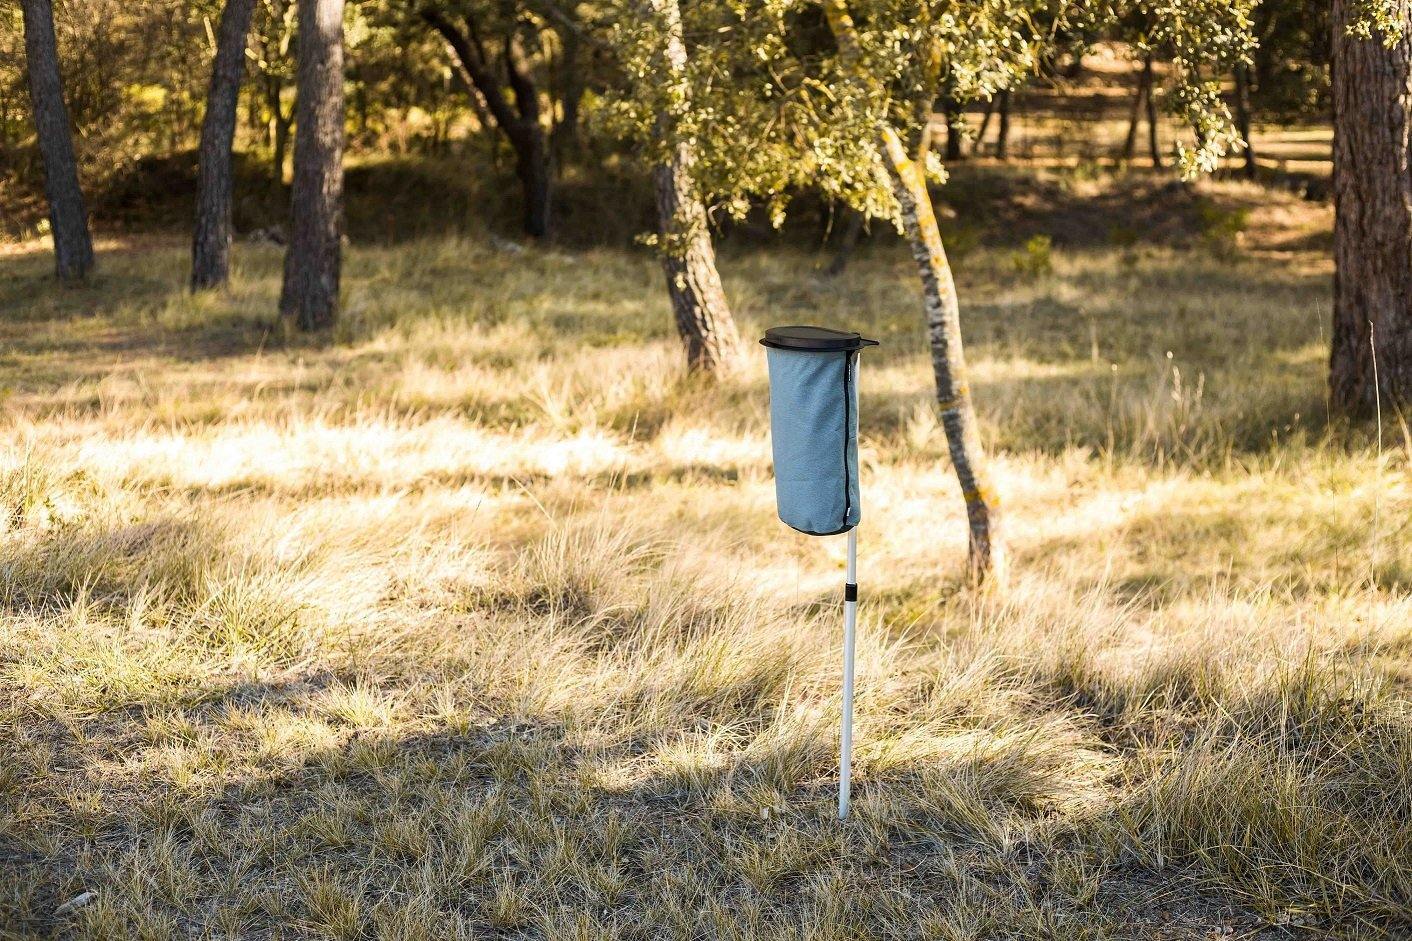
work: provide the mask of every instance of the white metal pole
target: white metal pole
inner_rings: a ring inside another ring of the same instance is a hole
[[[849,811],[851,776],[856,612],[857,604],[856,564],[857,546],[857,526],[847,533],[847,561],[844,612],[844,660],[842,713],[840,750],[839,820],[846,819]]]

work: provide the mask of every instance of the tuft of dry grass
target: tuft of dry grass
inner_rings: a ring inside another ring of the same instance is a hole
[[[192,299],[180,291],[178,247],[109,252],[93,286],[51,287],[43,257],[0,260],[0,437],[0,726],[0,936],[430,938],[1142,938],[1405,936],[1412,928],[1412,542],[1407,450],[1328,423],[1321,396],[1328,278],[1303,257],[1246,261],[1195,248],[1054,248],[1047,268],[1015,266],[1008,250],[975,248],[960,267],[977,398],[1005,497],[1018,577],[1003,595],[962,591],[964,526],[931,406],[925,351],[905,256],[866,252],[842,280],[822,280],[814,257],[782,250],[727,256],[723,265],[746,335],[775,320],[851,324],[884,339],[862,372],[865,480],[855,816],[834,821],[841,541],[797,536],[774,521],[765,376],[758,357],[716,386],[683,375],[653,261],[623,253],[501,252],[472,241],[435,241],[350,251],[347,318],[333,338],[280,342],[269,330],[279,257],[244,247],[229,294]]]

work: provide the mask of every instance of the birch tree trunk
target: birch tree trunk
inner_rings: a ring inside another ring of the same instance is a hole
[[[51,0],[21,0],[30,95],[44,172],[46,193],[58,277],[66,283],[86,278],[95,264],[86,208],[80,185],[68,111],[65,104],[54,26]]]
[[[690,142],[678,140],[670,146],[670,158],[654,167],[653,176],[658,214],[661,257],[677,329],[686,350],[689,369],[709,373],[727,368],[739,348],[739,335],[724,294],[718,271],[705,208],[694,184],[691,171],[696,157]],[[647,0],[648,12],[661,24],[665,38],[662,51],[664,74],[670,82],[682,82],[687,62],[678,0]],[[672,140],[676,135],[670,115],[660,114],[657,123],[664,140]]]
[[[330,327],[337,320],[341,271],[341,242],[343,231],[343,170],[344,124],[343,79],[343,0],[299,0],[299,57],[297,75],[296,126],[289,248],[286,252],[279,309],[282,316],[305,331]]]
[[[1383,408],[1412,405],[1412,177],[1409,135],[1412,131],[1412,3],[1400,4],[1404,35],[1389,49],[1379,35],[1367,40],[1349,36],[1348,25],[1355,11],[1350,0],[1335,0],[1333,7],[1334,195],[1336,212],[1334,238],[1335,277],[1333,331],[1330,365],[1330,396],[1334,408],[1351,415],[1370,415],[1381,401]]]
[[[197,211],[193,237],[191,290],[200,291],[225,285],[229,278],[229,264],[232,235],[232,148],[248,33],[255,0],[227,0],[217,32],[217,45],[202,126],[198,163]]]
[[[1001,538],[999,498],[990,483],[969,388],[961,332],[959,305],[954,280],[921,168],[912,160],[894,128],[884,124],[879,130],[878,144],[892,190],[899,203],[904,231],[920,276],[938,402],[952,462],[964,498],[969,530],[969,571],[973,580],[1004,581],[1005,555]],[[825,13],[846,65],[858,70],[861,58],[855,28],[843,0],[824,0]]]

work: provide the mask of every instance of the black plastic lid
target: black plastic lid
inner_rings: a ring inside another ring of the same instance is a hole
[[[759,342],[766,347],[796,351],[815,352],[855,351],[865,347],[878,345],[878,341],[864,338],[859,333],[806,325],[774,327],[767,329],[765,335]]]

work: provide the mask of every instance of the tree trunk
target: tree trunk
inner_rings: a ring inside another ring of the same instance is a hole
[[[287,163],[288,147],[292,123],[292,116],[285,113],[280,106],[278,98],[276,98],[276,111],[272,120],[273,124],[272,164],[273,178],[276,187],[282,186],[284,177],[284,169]]]
[[[192,249],[191,289],[197,291],[223,286],[229,280],[229,260],[232,235],[232,150],[248,32],[255,0],[227,0],[217,32],[217,44],[202,127],[198,163],[197,210]]]
[[[265,85],[265,99],[271,115],[267,131],[272,154],[271,161],[274,182],[276,187],[282,186],[288,149],[288,144],[293,117],[284,111],[282,103],[282,85],[276,76],[266,76]]]
[[[1011,90],[1007,88],[1000,92],[999,113],[999,123],[995,154],[996,158],[1003,161],[1008,160],[1008,146],[1011,124],[1011,111],[1012,97]]]
[[[718,272],[705,209],[691,175],[695,154],[689,141],[677,141],[671,146],[669,158],[654,168],[653,175],[661,241],[662,262],[677,329],[686,350],[689,369],[709,373],[728,367],[739,347],[739,335],[725,297]],[[647,0],[648,13],[660,21],[665,38],[661,76],[668,82],[680,83],[687,64],[678,0]],[[659,114],[657,122],[661,139],[671,141],[675,136],[675,127],[670,114]]]
[[[962,146],[964,138],[963,112],[959,104],[952,100],[947,99],[944,103],[944,115],[946,123],[945,160],[949,163],[960,162],[963,158]]]
[[[1129,117],[1129,124],[1122,151],[1122,159],[1124,163],[1130,163],[1134,156],[1138,131],[1141,121],[1142,109],[1145,99],[1149,98],[1152,82],[1152,59],[1150,55],[1144,58],[1142,68],[1139,74],[1136,91],[1132,104]]]
[[[978,156],[983,155],[983,147],[984,139],[988,131],[996,109],[997,97],[993,95],[987,99],[981,123],[971,149],[972,154]]]
[[[1349,415],[1369,415],[1377,409],[1412,405],[1412,177],[1409,133],[1412,129],[1412,5],[1400,4],[1404,35],[1389,49],[1379,35],[1365,41],[1348,35],[1348,26],[1356,11],[1351,0],[1333,0],[1334,195],[1336,212],[1334,238],[1335,279],[1333,329],[1330,368],[1331,405]]]
[[[524,226],[526,234],[535,239],[546,239],[550,236],[553,170],[549,142],[542,123],[538,91],[531,80],[529,67],[524,58],[517,31],[512,30],[504,42],[504,57],[508,80],[512,90],[519,118],[515,130],[518,169],[517,173],[523,185],[525,196]]]
[[[505,36],[504,53],[506,76],[514,97],[514,104],[504,95],[501,82],[494,73],[472,19],[467,18],[464,32],[438,9],[428,7],[420,11],[424,21],[441,35],[461,68],[468,85],[481,96],[496,125],[509,142],[516,155],[516,174],[521,183],[524,200],[523,226],[526,234],[535,238],[547,238],[550,233],[553,173],[549,143],[540,119],[538,96],[514,33]]]
[[[64,99],[53,19],[51,0],[21,0],[30,94],[43,167],[58,278],[69,283],[86,277],[95,265],[86,209],[80,185],[69,116]]]
[[[833,278],[843,273],[861,238],[866,216],[861,212],[850,207],[845,207],[846,221],[838,246],[832,259],[826,269],[826,275]]]
[[[579,136],[580,108],[585,89],[582,48],[582,41],[572,28],[564,27],[557,32],[561,40],[562,52],[557,73],[557,95],[561,112],[551,132],[551,149],[557,168],[562,166],[569,156],[577,153],[579,146]]]
[[[524,196],[523,228],[526,235],[535,239],[546,239],[550,235],[553,173],[552,165],[544,134],[531,134],[523,149],[517,150],[516,174],[521,183]]]
[[[671,161],[655,166],[653,173],[660,230],[662,235],[661,257],[677,330],[686,350],[688,367],[693,371],[714,372],[728,365],[739,347],[739,336],[727,303],[717,269],[705,210],[690,180],[690,168],[694,158],[689,143],[678,143]]]
[[[922,289],[938,403],[952,461],[965,502],[969,531],[969,574],[974,581],[1005,579],[1005,557],[1000,529],[999,498],[990,483],[969,387],[962,343],[958,299],[953,278],[922,171],[912,159],[895,131],[885,123],[879,130],[879,151],[900,207],[904,231],[918,269]],[[843,0],[825,0],[825,12],[845,63],[856,72],[861,57],[856,32]]]
[[[343,69],[343,0],[299,0],[299,57],[297,73],[296,129],[289,247],[286,253],[279,313],[305,331],[330,327],[337,319],[341,269],[341,241],[343,233],[343,162],[344,134]]]
[[[1245,145],[1243,172],[1246,178],[1252,180],[1257,179],[1258,167],[1252,137],[1252,123],[1250,89],[1250,71],[1247,65],[1240,63],[1234,67],[1235,91],[1235,106],[1237,128]]]
[[[1156,101],[1156,80],[1155,75],[1149,75],[1146,98],[1146,114],[1148,125],[1148,141],[1152,165],[1156,170],[1163,167],[1159,138],[1158,111]],[[1151,59],[1148,66],[1151,67]]]

